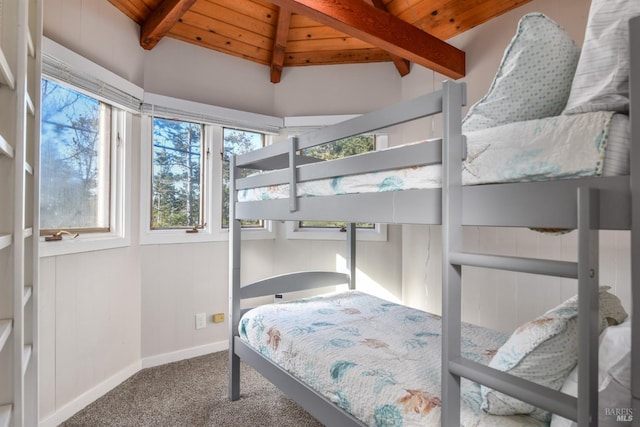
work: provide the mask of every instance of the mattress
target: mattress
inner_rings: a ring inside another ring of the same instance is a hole
[[[258,307],[245,313],[240,322],[240,337],[254,349],[369,426],[440,426],[441,348],[441,320],[438,316],[380,299],[358,291],[348,291],[289,302]],[[527,416],[496,416],[485,414],[481,409],[480,386],[463,378],[461,400],[461,425],[468,427],[541,426],[545,424]],[[507,334],[463,323],[462,356],[487,365],[495,353],[508,338]]]
[[[470,185],[511,182],[521,182],[601,176],[626,175],[629,171],[630,128],[628,116],[611,112],[591,112],[580,114],[559,116],[508,124],[492,128],[466,133],[468,157],[463,163],[463,185]],[[297,193],[300,197],[436,188],[441,186],[441,165],[437,164],[355,175],[350,175],[299,183],[297,187]],[[289,197],[289,184],[240,190],[238,194],[238,201],[270,200]]]

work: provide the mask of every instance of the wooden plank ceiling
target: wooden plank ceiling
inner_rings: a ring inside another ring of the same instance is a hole
[[[281,79],[283,67],[393,61],[400,75],[405,76],[410,70],[411,61],[453,78],[463,77],[465,73],[464,53],[443,41],[526,3],[531,0],[246,0],[107,0],[141,26],[140,45],[150,50],[166,36],[269,66],[271,82],[276,83]]]

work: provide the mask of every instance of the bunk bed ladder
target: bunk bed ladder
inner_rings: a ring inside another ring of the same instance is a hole
[[[599,201],[599,190],[580,188],[577,195],[578,262],[570,262],[468,253],[462,252],[462,162],[464,141],[461,132],[460,118],[453,102],[458,95],[450,92],[460,89],[453,85],[445,85],[445,97],[443,103],[443,209],[442,230],[443,234],[442,379],[442,426],[460,425],[460,382],[463,377],[578,422],[579,426],[596,426],[598,421],[598,401],[597,388],[599,321],[598,255]],[[578,316],[579,366],[579,387],[577,399],[554,390],[494,369],[462,357],[461,352],[461,319],[462,265],[578,279],[579,300]]]

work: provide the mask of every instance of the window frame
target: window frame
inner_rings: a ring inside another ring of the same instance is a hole
[[[141,119],[141,145],[140,172],[141,176],[140,205],[140,245],[157,244],[173,244],[224,241],[228,240],[229,230],[222,227],[223,187],[223,131],[224,127],[242,130],[240,126],[213,124],[202,121],[204,132],[203,142],[204,160],[202,165],[204,188],[201,206],[203,210],[202,218],[207,225],[196,233],[187,233],[184,228],[176,229],[151,229],[151,194],[153,135],[153,115],[143,112]],[[258,228],[243,228],[242,238],[247,240],[270,239],[275,239],[272,221],[265,221],[264,227]],[[265,144],[269,143],[269,135],[265,134]],[[246,129],[251,132],[260,132],[252,130]]]
[[[261,135],[261,148],[264,148],[272,143],[270,136],[262,132],[252,131],[236,127],[226,126],[222,126],[222,135],[220,152],[221,162],[221,168],[220,172],[221,180],[221,187],[220,185],[221,192],[220,196],[221,206],[219,213],[220,221],[222,230],[226,230],[228,232],[230,224],[224,225],[224,217],[223,213],[225,188],[224,190],[224,172],[225,162],[224,158],[225,130],[243,132],[247,132]],[[242,231],[255,232],[263,231],[271,227],[271,222],[268,220],[258,220],[263,223],[262,226],[249,226],[241,225]],[[230,161],[228,167],[230,167]]]
[[[209,150],[209,146],[205,140],[206,136],[206,127],[204,124],[186,120],[156,116],[151,116],[151,184],[150,203],[149,207],[151,211],[149,221],[149,226],[152,231],[165,230],[179,230],[184,231],[189,230],[193,230],[194,226],[157,227],[153,227],[153,183],[154,179],[153,172],[155,156],[154,158],[155,147],[153,138],[155,119],[161,119],[175,121],[183,123],[191,123],[199,126],[201,134],[200,137],[200,183],[199,223],[195,225],[198,232],[208,224],[205,217],[205,196],[207,193],[207,170],[206,166],[208,158],[211,154]]]
[[[345,240],[344,233],[340,228],[318,227],[299,227],[300,221],[287,221],[285,225],[285,235],[288,240]],[[285,118],[285,126],[288,132],[289,137],[301,134],[301,133],[325,126],[332,125],[358,116],[350,115],[331,115],[329,116],[315,116],[289,117]],[[374,227],[370,229],[357,229],[356,235],[356,239],[360,241],[376,241],[381,242],[388,241],[387,224],[375,223]],[[375,132],[376,138],[376,151],[384,149],[388,147],[388,135],[383,131]]]
[[[131,155],[132,123],[131,114],[115,106],[111,105],[110,178],[109,231],[83,232],[79,229],[80,235],[74,239],[65,237],[59,241],[45,241],[46,235],[40,235],[40,256],[45,257],[130,246],[131,242],[130,233],[130,226],[131,212],[127,207],[131,198],[131,192],[130,185],[126,185],[131,175]]]
[[[41,76],[41,83],[45,79],[65,89],[79,93],[97,102],[100,110],[98,125],[101,131],[108,126],[108,147],[101,147],[98,159],[101,162],[108,162],[108,167],[98,169],[101,171],[109,170],[109,174],[108,179],[103,180],[108,182],[108,190],[107,194],[101,194],[98,198],[104,197],[106,200],[107,208],[105,211],[99,210],[98,216],[106,212],[108,217],[107,225],[103,227],[97,225],[88,227],[78,227],[70,225],[55,228],[42,227],[42,220],[43,216],[41,211],[39,217],[41,222],[39,227],[40,237],[50,236],[62,230],[81,234],[110,233],[112,230],[113,216],[114,212],[112,208],[113,202],[117,196],[114,192],[112,187],[114,183],[113,175],[113,161],[117,159],[117,154],[114,146],[117,142],[117,134],[115,138],[113,132],[117,130],[114,124],[114,113],[118,110],[116,107],[91,95],[87,94],[67,83],[59,82],[47,76]],[[106,185],[102,180],[98,180],[98,186]],[[108,107],[108,114],[103,113]],[[108,115],[108,121],[104,120]]]
[[[139,101],[143,98],[144,90],[128,80],[89,60],[44,36],[42,42],[43,55],[42,68],[42,77],[67,85],[82,93],[112,105],[112,140],[111,177],[110,232],[81,234],[77,239],[64,238],[60,241],[46,242],[44,236],[39,239],[39,258],[125,247],[131,246],[131,168],[133,132],[134,125],[133,114],[138,112]],[[87,88],[98,88],[102,92],[98,93]]]

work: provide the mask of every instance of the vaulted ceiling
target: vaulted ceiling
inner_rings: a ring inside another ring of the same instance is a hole
[[[400,75],[404,76],[410,72],[411,61],[453,78],[463,77],[465,73],[465,54],[444,41],[452,37],[530,1],[525,0],[251,0],[107,0],[140,25],[140,45],[146,49],[152,49],[166,36],[269,66],[271,82],[280,82],[283,67],[393,61]]]

